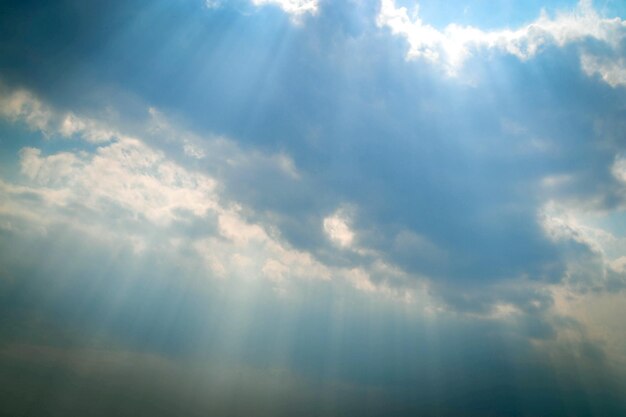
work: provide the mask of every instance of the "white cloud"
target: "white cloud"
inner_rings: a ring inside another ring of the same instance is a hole
[[[62,152],[46,157],[42,157],[39,149],[27,147],[20,150],[20,161],[21,173],[41,184],[50,185],[63,183],[69,180],[82,163],[80,159],[76,154],[69,152]]]
[[[354,238],[354,234],[348,224],[348,220],[345,214],[339,211],[323,219],[323,227],[325,232],[331,241],[337,245],[344,248],[350,247],[352,245]]]
[[[4,95],[0,84],[0,115],[10,120],[15,121],[19,120],[27,124],[30,128],[40,130],[47,135],[48,126],[52,118],[52,113],[50,109],[39,101],[33,95],[28,92],[20,90],[15,91]]]
[[[571,204],[552,202],[544,207],[540,217],[542,225],[548,237],[558,244],[563,244],[562,256],[566,263],[566,281],[563,287],[573,291],[604,288],[611,285],[611,277],[616,273],[620,274],[624,272],[623,268],[626,250],[626,237],[617,235],[603,224],[607,213],[603,212],[591,212],[580,209]],[[574,241],[577,245],[571,245]]]
[[[98,148],[94,154],[64,152],[43,156],[40,150],[35,148],[25,148],[20,151],[21,172],[33,181],[33,187],[44,186],[66,191],[67,200],[58,203],[65,206],[70,204],[77,205],[100,211],[112,204],[135,215],[144,216],[151,222],[166,224],[175,219],[179,210],[186,210],[199,216],[216,207],[216,197],[214,191],[216,183],[213,179],[197,174],[189,173],[183,168],[165,159],[163,154],[153,150],[135,138],[123,138],[116,142]]]
[[[57,112],[26,91],[0,97],[3,115],[11,120],[27,123],[29,127],[57,138],[71,136],[76,140],[92,142],[96,147],[93,151],[62,150],[48,153],[31,146],[22,148],[19,153],[22,184],[18,185],[0,179],[0,224],[9,224],[15,233],[24,232],[23,225],[42,234],[52,226],[61,225],[95,239],[118,246],[122,242],[139,253],[148,250],[182,251],[193,263],[197,261],[215,278],[264,279],[281,294],[287,293],[291,285],[300,280],[318,280],[343,282],[361,291],[374,291],[409,300],[406,289],[399,290],[388,285],[387,279],[401,279],[405,273],[379,260],[359,267],[326,265],[309,252],[296,249],[282,239],[279,232],[270,225],[249,221],[244,214],[250,215],[254,210],[230,199],[218,180],[204,173],[191,171],[138,137],[132,137],[102,121]],[[151,134],[161,133],[178,143],[205,145],[211,150],[205,158],[227,158],[237,170],[255,170],[257,165],[273,165],[286,177],[296,181],[300,176],[292,159],[286,154],[267,155],[257,152],[245,152],[219,137],[208,145],[193,134],[176,128],[158,111],[151,109],[145,130]],[[343,208],[324,220],[324,228],[332,241],[343,247],[351,246],[355,234],[350,230],[347,209]],[[172,234],[171,226],[191,220],[202,223],[216,220],[216,227],[196,236],[184,234]],[[94,141],[101,131],[110,132],[106,141]]]
[[[626,86],[626,60],[623,58],[610,59],[605,57],[599,57],[584,53],[581,57],[581,63],[583,71],[590,76],[599,75],[602,80],[613,87],[620,86]]]
[[[318,11],[319,3],[318,5],[318,0],[252,0],[252,3],[257,6],[271,5],[275,5],[281,8],[285,12],[291,15],[296,20],[306,14],[311,14],[315,15]]]
[[[270,280],[280,284],[285,280],[288,275],[289,271],[287,266],[281,262],[277,260],[273,259],[268,259],[265,263],[262,269],[263,274]]]
[[[364,270],[357,268],[348,271],[348,278],[351,283],[357,288],[365,292],[371,292],[376,290],[376,286],[372,282],[368,273]]]
[[[116,133],[103,127],[98,123],[93,120],[79,117],[71,113],[67,113],[62,120],[59,130],[60,134],[66,137],[70,137],[74,135],[80,135],[82,139],[92,143],[98,143],[112,141],[115,137]]]
[[[40,101],[29,92],[21,90],[6,93],[0,84],[0,115],[10,120],[23,122],[31,129],[40,131],[47,136],[55,134],[70,138],[75,135],[80,135],[83,140],[93,143],[107,142],[114,139],[115,133],[94,120],[77,116],[70,112],[60,112],[56,111]]]
[[[412,20],[406,7],[397,7],[394,0],[382,0],[377,22],[380,27],[388,27],[393,34],[406,38],[409,44],[408,59],[422,58],[437,64],[441,64],[450,75],[456,75],[466,59],[479,49],[496,49],[514,55],[523,60],[531,58],[546,45],[552,44],[560,46],[589,38],[593,38],[615,49],[626,35],[626,22],[618,18],[609,19],[599,16],[592,6],[590,1],[582,0],[574,11],[567,13],[559,13],[553,19],[543,11],[537,20],[520,28],[486,31],[470,26],[460,26],[453,23],[440,30],[422,21],[419,16],[419,10],[417,6]],[[600,73],[605,81],[613,85],[622,83],[623,72],[616,69],[620,66],[623,70],[623,62],[603,62],[601,70],[596,63],[588,50],[582,63],[587,73]]]
[[[250,224],[246,222],[238,215],[236,211],[231,211],[220,214],[218,222],[219,224],[219,230],[222,235],[233,242],[235,245],[244,247],[251,244],[262,244],[268,241],[269,237],[265,231],[258,225]]]
[[[622,273],[626,273],[626,256],[622,256],[610,262],[610,266],[615,272]]]
[[[626,157],[622,156],[618,156],[620,157],[617,157],[612,167],[612,172],[615,177],[619,180],[625,183],[626,183]]]
[[[597,238],[598,230],[592,228],[586,227],[582,224],[575,211],[565,206],[552,201],[545,205],[540,211],[539,221],[542,227],[548,237],[555,242],[571,240],[587,246],[598,252],[602,251],[601,247],[598,243]]]

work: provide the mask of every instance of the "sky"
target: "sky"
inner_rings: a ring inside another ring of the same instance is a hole
[[[626,21],[626,4],[618,0],[543,1],[323,0],[114,0],[108,2],[32,0],[0,3],[0,387],[0,416],[294,416],[626,416]]]

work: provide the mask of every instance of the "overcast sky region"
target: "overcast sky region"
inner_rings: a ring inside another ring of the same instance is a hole
[[[608,417],[626,415],[626,5],[623,0],[449,0],[113,0],[105,2],[21,0],[0,3],[0,417],[145,416],[242,416]]]

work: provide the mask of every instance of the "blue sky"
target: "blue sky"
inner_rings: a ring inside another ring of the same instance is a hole
[[[70,1],[13,3],[0,6],[0,338],[0,381],[11,388],[0,397],[2,415],[157,415],[246,415],[605,416],[626,413],[626,332],[624,328],[626,272],[626,9],[620,1],[490,2],[267,0],[203,1],[199,0],[115,1],[103,5]]]

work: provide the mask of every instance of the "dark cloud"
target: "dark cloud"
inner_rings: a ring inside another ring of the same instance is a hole
[[[567,344],[535,348],[528,340],[554,341],[554,329],[534,315],[520,316],[511,322],[441,314],[431,321],[405,312],[403,307],[368,296],[339,292],[328,284],[306,284],[306,296],[293,303],[281,301],[276,295],[257,287],[254,301],[244,307],[234,289],[225,292],[207,281],[199,287],[161,254],[133,260],[105,247],[90,246],[57,230],[37,242],[24,242],[3,253],[2,263],[10,273],[2,273],[2,292],[10,302],[2,304],[3,317],[0,362],[3,372],[2,412],[8,415],[82,415],[86,410],[121,415],[164,415],[175,411],[187,414],[286,415],[298,412],[320,415],[378,415],[385,412],[394,415],[532,415],[549,411],[552,416],[583,416],[623,413],[622,381],[609,369],[602,348],[584,335],[579,324],[565,317],[552,323],[581,336]],[[16,253],[50,247],[53,241],[56,249],[40,265],[22,262]],[[70,264],[64,259],[69,252],[76,260]]]

